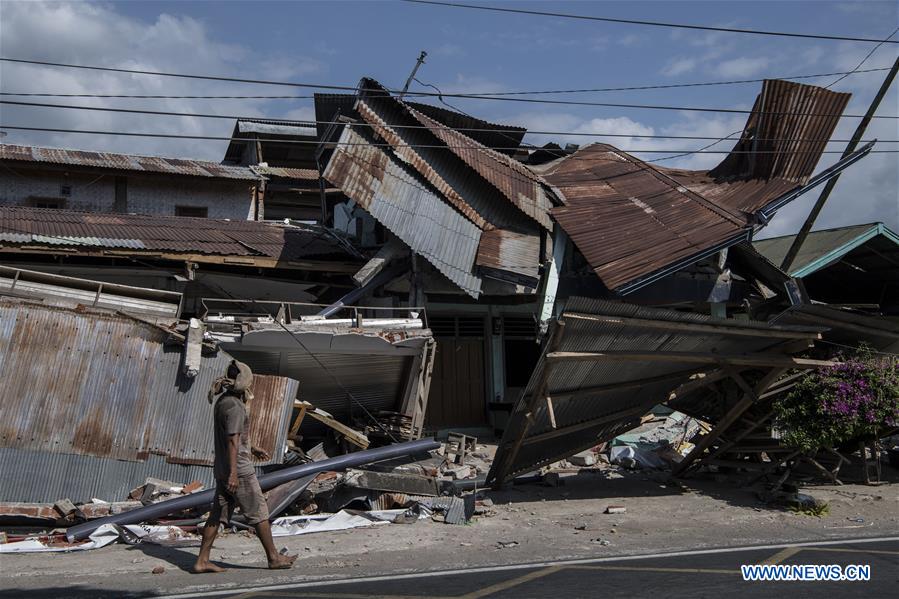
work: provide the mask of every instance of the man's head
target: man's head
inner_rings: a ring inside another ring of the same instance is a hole
[[[227,373],[227,377],[233,381],[231,385],[231,390],[239,394],[241,393],[246,394],[251,388],[253,381],[253,373],[249,366],[244,363],[237,360],[232,360],[228,367]]]

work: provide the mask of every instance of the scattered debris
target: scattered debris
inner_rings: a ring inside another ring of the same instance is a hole
[[[626,513],[626,506],[608,506],[603,513],[608,514],[621,514]]]
[[[498,549],[512,548],[517,546],[520,544],[516,541],[497,541],[496,545]]]
[[[157,566],[152,569],[152,574],[161,574],[165,573],[165,568],[162,566]]]

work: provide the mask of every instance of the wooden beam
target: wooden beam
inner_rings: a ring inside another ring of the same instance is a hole
[[[552,398],[549,395],[545,397],[547,411],[550,423],[552,428],[556,430],[557,426],[555,417]]]
[[[787,313],[792,317],[829,327],[843,329],[871,336],[899,339],[899,332],[883,329],[879,329],[854,323],[850,323],[814,314],[808,314],[797,311]]]
[[[367,437],[355,430],[341,423],[328,414],[316,408],[307,402],[295,402],[294,407],[301,409],[304,405],[306,409],[305,414],[333,429],[342,435],[351,443],[363,449],[367,449],[369,445],[369,441]]]
[[[706,364],[716,364],[723,363],[748,366],[774,368],[782,367],[791,368],[806,368],[810,369],[836,365],[833,361],[807,359],[777,354],[756,353],[752,354],[720,354],[712,352],[643,351],[617,350],[610,350],[602,352],[551,352],[545,357],[548,363],[567,361],[591,361],[595,362],[616,361],[639,361],[676,362]]]
[[[572,319],[632,327],[698,333],[709,333],[733,336],[743,336],[790,339],[800,339],[804,338],[821,339],[820,333],[815,331],[799,330],[792,330],[786,327],[768,328],[753,328],[739,325],[727,325],[715,323],[662,321],[657,320],[566,312],[562,314],[563,319]]]
[[[564,399],[568,399],[588,395],[592,395],[610,391],[642,387],[646,385],[691,377],[703,373],[699,372],[694,368],[689,370],[681,371],[637,380],[625,381],[620,382],[568,390],[552,393],[552,397],[557,400]]]
[[[523,441],[522,445],[529,445],[557,437],[566,435],[612,422],[638,416],[647,412],[652,407],[644,405],[598,418],[593,419],[544,433],[529,437]]]
[[[755,399],[769,387],[785,372],[785,368],[774,368],[767,373],[750,393],[744,394],[743,398],[738,402],[718,421],[710,432],[699,439],[695,446],[683,460],[674,467],[673,474],[678,475],[704,453],[741,415],[755,403]]]

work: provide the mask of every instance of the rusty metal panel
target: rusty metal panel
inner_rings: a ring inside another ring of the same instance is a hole
[[[762,179],[780,178],[796,184],[804,184],[811,175],[852,94],[834,92],[820,87],[781,80],[765,80],[762,89],[748,118],[742,135],[731,154],[708,174],[714,178],[724,180],[731,178]]]
[[[346,256],[346,249],[332,236],[322,234],[322,229],[314,226],[293,226],[253,221],[237,221],[182,217],[91,213],[23,207],[0,207],[0,242],[38,246],[63,246],[85,248],[106,248],[233,256],[262,256],[284,260],[314,256],[337,255]]]
[[[488,484],[501,483],[519,474],[531,471],[611,438],[636,426],[641,416],[655,404],[667,401],[669,393],[696,373],[714,367],[676,362],[637,360],[612,362],[560,361],[548,367],[544,353],[514,409],[488,476]],[[773,330],[804,339],[821,328],[773,327],[766,323],[715,319],[703,315],[641,307],[630,304],[572,297],[558,322],[563,324],[556,352],[600,352],[612,350],[697,352],[744,353],[763,351],[781,343],[785,340],[764,335]],[[721,328],[740,328],[742,334],[736,337],[715,331],[664,328],[665,323],[713,324]],[[545,395],[553,398],[554,427],[544,397],[537,397],[537,386],[546,379]],[[631,318],[656,321],[658,327],[639,327],[620,318]],[[577,318],[578,314],[612,317],[598,320]],[[552,339],[560,324],[554,323],[548,338]],[[751,335],[757,329],[760,336]]]
[[[308,181],[318,181],[319,177],[318,171],[314,169],[309,169],[286,167],[279,167],[258,165],[254,165],[249,168],[259,175],[269,177],[284,178]]]
[[[258,176],[247,167],[222,165],[214,162],[185,159],[146,156],[77,150],[6,144],[0,144],[0,160],[77,166],[127,171],[133,171],[210,178],[245,180],[258,180]]]
[[[608,289],[616,290],[635,282],[649,282],[650,276],[674,264],[700,258],[701,254],[711,248],[720,248],[747,238],[748,231],[742,218],[689,191],[648,164],[608,145],[592,144],[547,168],[543,177],[564,195],[565,205],[552,209],[553,217],[570,237]]]
[[[224,352],[204,357],[199,376],[188,380],[181,375],[182,350],[164,345],[169,333],[133,318],[106,313],[4,301],[0,303],[0,374],[10,390],[0,405],[0,447],[59,454],[71,454],[144,462],[149,454],[163,455],[169,462],[205,465],[212,464],[212,406],[206,399],[212,381],[224,372],[231,358]],[[259,422],[251,431],[252,442],[280,461],[289,412],[299,384],[286,378],[260,376],[254,385],[256,396],[250,408]]]
[[[493,229],[482,234],[480,245],[478,249],[477,262],[478,266],[501,271],[507,271],[530,280],[529,285],[536,287],[539,280],[540,248],[540,234],[524,234],[502,229]]]
[[[478,298],[482,281],[472,273],[481,233],[477,226],[447,204],[398,160],[376,145],[355,127],[346,126],[323,175],[326,180],[338,187],[411,248],[423,256],[449,279],[473,297]]]
[[[516,160],[480,144],[463,133],[456,131],[409,107],[409,112],[420,123],[425,126],[455,154],[504,195],[509,201],[527,215],[549,230],[553,227],[548,212],[552,207],[552,203],[541,178],[527,167]]]
[[[527,131],[527,128],[490,122],[438,106],[414,102],[405,102],[408,106],[452,129],[463,133],[468,137],[482,144],[503,154],[514,155],[521,143]]]

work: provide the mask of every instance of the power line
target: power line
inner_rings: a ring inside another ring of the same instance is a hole
[[[789,76],[769,76],[764,78],[702,82],[662,84],[597,88],[588,88],[522,91],[501,91],[464,94],[465,98],[476,99],[495,97],[526,95],[548,95],[653,90],[762,83],[769,79],[796,80],[820,78],[861,73],[888,71],[890,67],[878,67],[878,68]],[[77,94],[22,92],[0,92],[0,95],[11,96],[36,97],[118,98],[125,99],[274,99],[280,100],[297,99],[314,99],[315,95],[169,95],[147,94]],[[434,96],[457,97],[449,93],[407,92],[406,96],[436,97]],[[351,91],[357,91],[356,87]]]
[[[247,138],[237,138],[225,136],[212,136],[181,134],[131,132],[100,130],[88,130],[8,125],[0,123],[0,129],[63,133],[159,138],[225,141],[247,141]],[[514,147],[494,148],[481,145],[460,145],[394,144],[371,142],[373,143],[339,142],[329,142],[328,146],[368,146],[390,148],[472,149],[477,150],[505,150],[510,151],[522,149],[518,146]],[[619,151],[629,153],[670,153],[674,152],[716,154],[778,154],[783,155],[794,154],[819,153],[815,151],[793,151],[761,150],[697,152],[693,150],[653,149],[632,149],[624,150],[615,148]],[[259,142],[286,143],[318,146],[321,142],[314,140],[284,140],[268,138],[259,138]],[[899,150],[873,150],[869,153],[899,153]],[[821,154],[840,154],[843,152],[824,150]]]
[[[837,79],[826,86],[825,85],[825,90],[830,88],[852,74],[858,71],[871,56],[885,43],[899,31],[899,27],[897,27],[889,36],[871,49],[868,53],[858,64],[852,71],[844,74]]]
[[[876,43],[882,41],[877,39],[819,34],[804,34],[800,33],[720,27],[617,18],[602,17],[520,9],[505,8],[428,0],[399,0],[403,2],[417,4],[498,12],[572,19],[624,24],[683,29],[783,37]]]
[[[223,77],[127,69],[27,60],[22,59],[0,58],[0,61],[51,66],[136,74],[246,83],[336,90],[358,92],[357,87],[312,84],[231,78]],[[452,94],[446,93],[442,97],[462,98],[508,102],[601,107],[639,109],[665,110],[743,114],[750,114],[750,110],[698,107],[689,107],[619,103],[609,103],[566,100],[551,100],[531,98],[489,96],[473,94]],[[416,92],[420,96],[436,97],[441,95],[436,93]],[[841,115],[847,118],[864,118],[860,115]],[[874,118],[899,118],[899,117],[887,115]],[[834,116],[832,115],[806,115],[810,116]],[[396,90],[386,89],[394,94]]]
[[[145,109],[77,105],[0,99],[0,104],[45,108],[67,109],[166,116],[236,120],[269,120],[262,117],[257,117],[238,115],[228,115],[205,113],[197,113],[166,111],[157,111]],[[602,104],[606,106],[621,106],[635,108],[649,108],[663,110],[718,112],[744,114],[753,114],[752,110],[721,109],[690,107]],[[864,118],[865,115],[822,113],[782,112],[765,111],[766,116],[838,117],[849,118]],[[298,121],[292,122],[299,125],[308,124],[334,124],[332,121]],[[898,115],[879,115],[872,118],[891,119],[899,119]],[[483,128],[466,128],[458,130],[479,131],[488,131]],[[493,132],[508,133],[508,129],[492,129]],[[396,125],[397,128],[420,128],[401,125]],[[558,133],[554,134],[564,135],[568,133]]]

